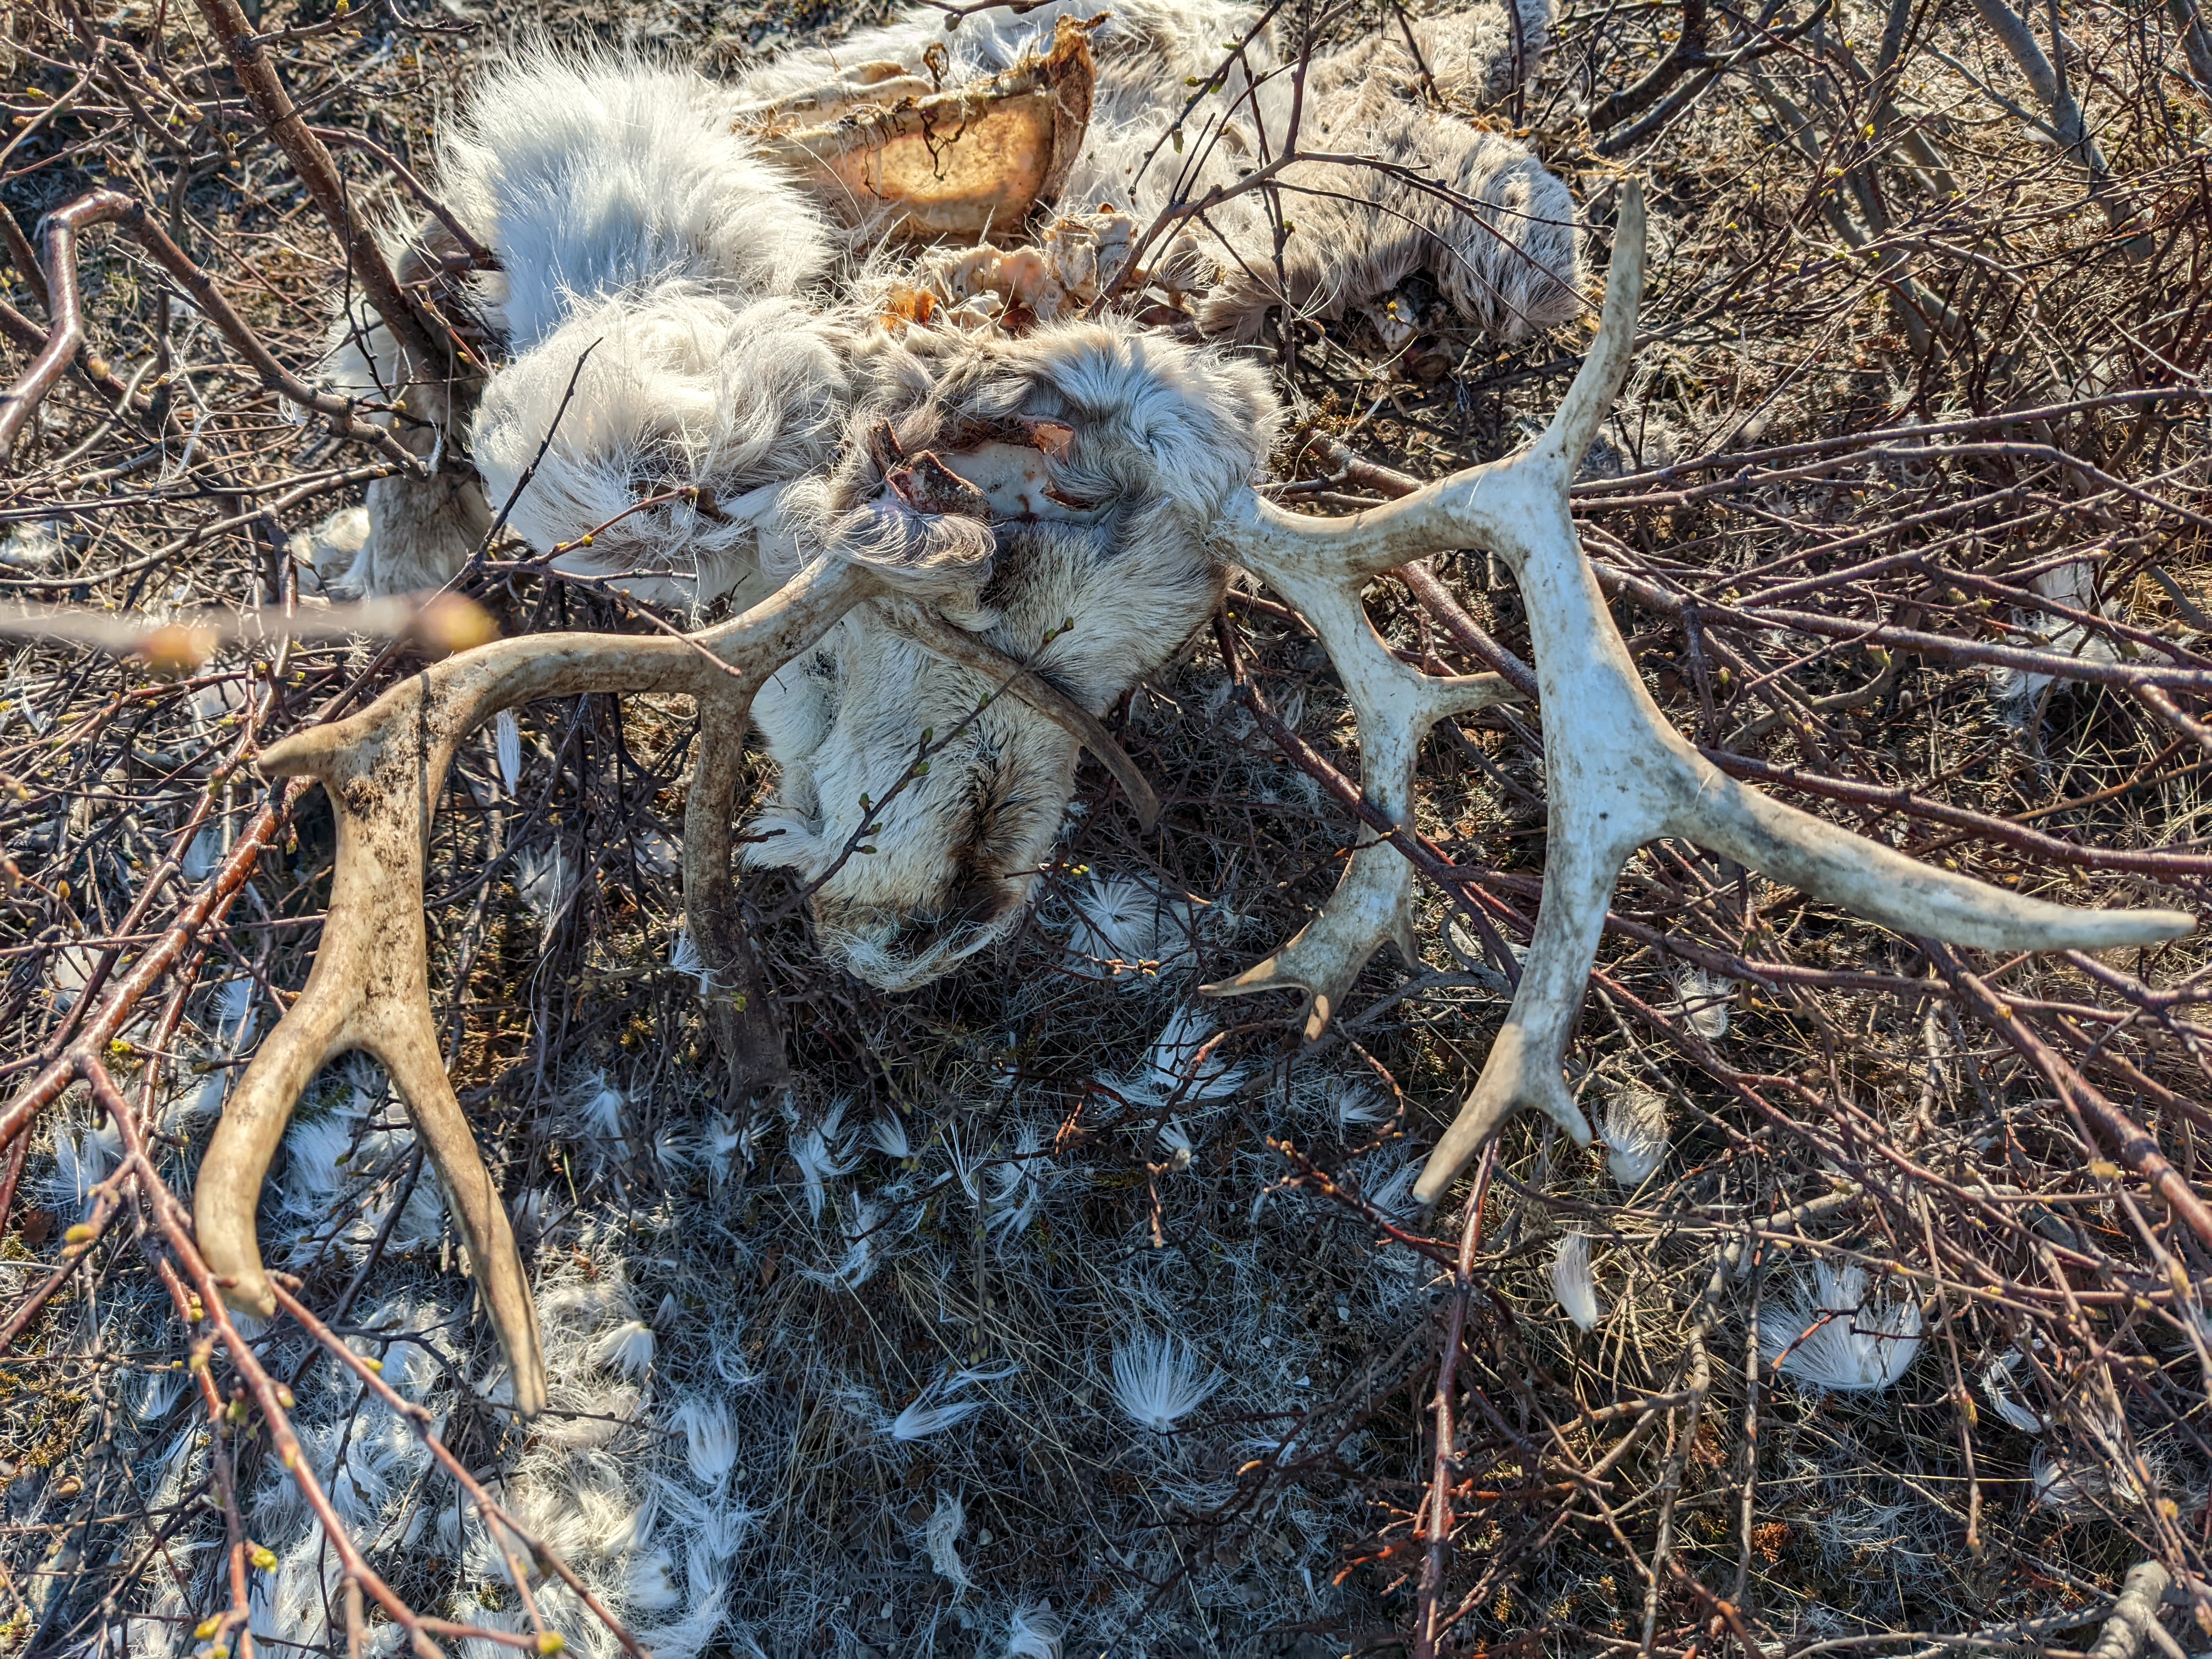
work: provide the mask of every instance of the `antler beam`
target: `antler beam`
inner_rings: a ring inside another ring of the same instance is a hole
[[[528,1416],[543,1408],[545,1386],[535,1310],[504,1208],[448,1078],[429,995],[423,880],[429,817],[460,740],[498,710],[544,696],[602,691],[677,690],[710,699],[720,719],[743,721],[752,695],[773,671],[810,646],[877,584],[854,567],[824,564],[810,568],[743,617],[689,638],[562,634],[500,641],[439,663],[394,688],[365,712],[272,744],[258,759],[264,774],[315,776],[327,788],[337,821],[337,863],[328,918],[306,989],[261,1047],[222,1115],[203,1164],[193,1204],[199,1244],[232,1304],[267,1315],[276,1308],[253,1228],[258,1194],[301,1092],[331,1057],[357,1048],[381,1062],[407,1103],[440,1180],[513,1375],[515,1408]]]
[[[1387,506],[1344,519],[1304,518],[1249,495],[1218,532],[1225,550],[1304,609],[1324,605],[1316,593],[1355,594],[1361,579],[1451,548],[1485,547],[1507,561],[1522,588],[1536,659],[1547,776],[1548,850],[1541,908],[1515,998],[1480,1075],[1414,1188],[1421,1201],[1434,1203],[1489,1134],[1520,1107],[1540,1109],[1585,1146],[1591,1132],[1564,1081],[1565,1053],[1620,872],[1638,848],[1654,838],[1680,836],[1896,931],[1989,950],[2093,949],[2151,944],[2188,933],[2194,921],[2181,911],[2084,911],[2023,897],[1930,866],[1755,793],[1705,761],[1658,711],[1627,653],[1573,528],[1568,495],[1573,467],[1592,442],[1631,366],[1644,266],[1644,225],[1640,182],[1625,187],[1602,317],[1589,354],[1545,434],[1531,447],[1503,461],[1466,470]],[[1321,915],[1278,957],[1207,991],[1224,995],[1296,984],[1313,997],[1307,1036],[1318,1036],[1344,988],[1389,932],[1374,922],[1381,860],[1394,861],[1400,896],[1412,873],[1392,849],[1361,848]],[[1404,694],[1419,725],[1388,731],[1360,687],[1371,672],[1362,663],[1346,668],[1339,636],[1352,632],[1352,615],[1315,625],[1339,663],[1358,714],[1368,794],[1404,823],[1407,759],[1420,732],[1452,706],[1450,692]]]
[[[927,647],[1001,681],[1003,689],[1091,750],[1120,778],[1147,824],[1158,812],[1158,797],[1099,721],[1041,676],[887,589],[880,578],[857,566],[823,561],[740,617],[689,637],[558,634],[501,641],[447,659],[396,686],[365,712],[274,744],[258,758],[264,774],[313,776],[326,787],[337,821],[337,867],[323,938],[306,988],[258,1052],[216,1128],[194,1194],[199,1244],[234,1305],[267,1315],[276,1306],[254,1233],[257,1198],[300,1095],[329,1059],[357,1048],[380,1061],[407,1103],[446,1195],[513,1376],[516,1409],[531,1416],[544,1406],[544,1370],[533,1303],[505,1211],[447,1075],[429,995],[424,880],[429,820],[459,742],[497,711],[542,697],[613,691],[686,692],[696,696],[708,732],[687,810],[683,871],[688,925],[714,969],[710,1007],[740,1052],[732,1055],[738,1087],[756,1093],[784,1078],[781,1048],[731,903],[729,817],[742,737],[754,695],[771,673],[815,644],[849,609],[876,597]]]

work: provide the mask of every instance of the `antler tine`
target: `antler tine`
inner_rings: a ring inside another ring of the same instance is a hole
[[[1377,635],[1358,597],[1365,578],[1325,572],[1297,556],[1284,556],[1264,546],[1241,550],[1249,566],[1297,607],[1324,642],[1356,712],[1361,755],[1362,787],[1368,799],[1402,827],[1413,823],[1414,772],[1421,741],[1437,720],[1518,696],[1499,676],[1431,677],[1400,663]],[[1419,962],[1411,922],[1412,866],[1385,841],[1355,847],[1337,886],[1320,914],[1278,952],[1232,979],[1201,987],[1206,996],[1226,997],[1286,988],[1302,989],[1309,999],[1305,1036],[1319,1037],[1365,963],[1385,942],[1395,943],[1410,967]]]
[[[1296,605],[1322,639],[1357,711],[1364,792],[1399,824],[1412,823],[1413,769],[1419,744],[1436,720],[1516,696],[1498,675],[1449,679],[1424,675],[1402,665],[1382,645],[1357,598],[1370,576],[1453,546],[1514,546],[1565,509],[1570,460],[1586,450],[1632,362],[1634,324],[1642,283],[1643,220],[1640,182],[1631,180],[1625,192],[1614,262],[1597,337],[1546,434],[1534,448],[1508,460],[1470,468],[1392,503],[1344,519],[1293,514],[1248,491],[1224,512],[1215,533],[1233,556]],[[1385,940],[1397,943],[1409,966],[1419,962],[1410,923],[1411,866],[1386,842],[1357,847],[1323,911],[1279,951],[1232,979],[1200,988],[1205,994],[1224,997],[1295,986],[1309,994],[1306,1039],[1317,1040],[1365,962]]]
[[[502,641],[451,658],[394,687],[369,708],[345,720],[292,736],[261,754],[265,774],[314,775],[326,786],[337,821],[337,867],[325,933],[306,988],[259,1049],[225,1110],[204,1158],[195,1194],[196,1231],[202,1249],[232,1304],[267,1316],[276,1306],[254,1235],[257,1197],[298,1097],[319,1068],[335,1054],[359,1048],[382,1062],[409,1105],[469,1252],[470,1267],[511,1369],[516,1410],[532,1416],[544,1404],[544,1369],[535,1311],[505,1211],[447,1077],[428,993],[423,876],[430,814],[459,741],[497,710],[543,696],[599,691],[660,690],[712,694],[718,718],[742,721],[754,690],[878,585],[854,566],[814,565],[743,617],[689,638],[557,634]]]
[[[1222,524],[1237,556],[1306,608],[1300,585],[1345,592],[1348,581],[1452,547],[1487,546],[1510,562],[1522,587],[1536,661],[1547,771],[1549,851],[1540,910],[1516,995],[1478,1081],[1425,1168],[1415,1195],[1433,1203],[1485,1139],[1516,1108],[1539,1109],[1586,1146],[1591,1133],[1564,1081],[1564,1057],[1620,870],[1642,843],[1668,835],[1691,840],[1898,931],[1991,949],[2098,948],[2154,943],[2190,932],[2193,919],[2176,910],[2083,911],[2027,899],[1931,867],[1754,793],[1705,763],[1661,714],[1627,653],[1573,529],[1568,492],[1572,473],[1629,371],[1644,275],[1645,229],[1640,184],[1624,188],[1606,299],[1592,349],[1543,437],[1503,462],[1468,469],[1386,506],[1346,519],[1304,518],[1248,495]],[[1354,884],[1386,879],[1358,868],[1356,857],[1329,908],[1278,957],[1216,991],[1312,980],[1279,967],[1366,890]],[[1386,742],[1360,703],[1362,750]],[[1316,623],[1342,669],[1339,638]],[[1328,1018],[1317,995],[1310,1037]],[[1364,961],[1346,951],[1333,967]]]
[[[1590,355],[1543,439],[1505,465],[1491,506],[1503,534],[1491,545],[1514,567],[1529,621],[1541,697],[1548,785],[1548,858],[1540,914],[1517,992],[1482,1073],[1415,1185],[1419,1200],[1433,1203],[1490,1133],[1518,1106],[1540,1109],[1586,1146],[1591,1131],[1563,1080],[1565,1048],[1620,869],[1642,843],[1668,835],[1690,840],[1900,933],[1997,950],[2095,948],[2154,943],[2189,933],[2194,920],[2176,910],[2088,911],[2022,897],[1930,866],[1759,794],[1721,773],[1693,750],[1658,710],[1627,653],[1574,531],[1567,499],[1571,474],[1627,371],[1644,268],[1644,223],[1640,185],[1632,180],[1624,194],[1603,319]]]

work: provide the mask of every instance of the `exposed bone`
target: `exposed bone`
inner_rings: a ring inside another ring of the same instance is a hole
[[[893,60],[876,60],[854,65],[842,74],[812,88],[749,106],[737,112],[738,123],[771,131],[804,125],[817,125],[860,106],[887,106],[928,96],[939,90],[933,82]]]
[[[682,865],[686,936],[701,957],[701,995],[717,1048],[728,1066],[726,1103],[734,1112],[781,1097],[790,1080],[784,1036],[739,908],[732,866],[736,794],[742,781],[752,685],[721,677],[722,682],[698,696],[699,746],[685,805]]]
[[[1624,191],[1603,315],[1592,349],[1547,432],[1532,447],[1503,461],[1466,470],[1390,505],[1342,520],[1300,518],[1249,494],[1216,528],[1220,544],[1311,613],[1315,592],[1346,593],[1356,580],[1452,548],[1486,547],[1508,561],[1522,590],[1537,664],[1547,773],[1549,853],[1540,912],[1515,999],[1477,1083],[1427,1164],[1415,1195],[1433,1203],[1486,1138],[1516,1108],[1538,1108],[1586,1146],[1591,1132],[1565,1085],[1563,1060],[1620,870],[1644,842],[1678,835],[1899,932],[1991,950],[2094,949],[2158,942],[2189,933],[2193,919],[2176,910],[2086,911],[2028,899],[1937,869],[1754,793],[1704,760],[1659,713],[1626,650],[1575,533],[1567,497],[1572,467],[1588,447],[1630,368],[1644,271],[1644,228],[1640,183]],[[1395,854],[1379,847],[1352,863],[1323,912],[1283,953],[1211,991],[1220,995],[1295,984],[1315,997],[1308,1035],[1318,1035],[1335,1000],[1389,931],[1380,924],[1373,865]],[[1370,779],[1395,775],[1412,743],[1379,729],[1362,708],[1360,734]],[[1316,622],[1334,655],[1346,626]],[[1366,678],[1364,668],[1344,675],[1349,689]],[[1429,720],[1445,710],[1419,705]],[[1389,753],[1388,769],[1366,754]]]
[[[973,248],[939,253],[923,262],[919,278],[951,308],[955,320],[963,320],[963,309],[985,295],[998,301],[1000,309],[975,311],[975,321],[992,319],[1016,306],[1042,323],[1079,313],[1115,284],[1127,265],[1139,228],[1133,219],[1109,203],[1091,212],[1060,214],[1032,245],[1009,250],[985,243]]]
[[[1091,108],[1094,70],[1084,27],[1064,18],[1056,26],[1050,51],[973,86],[916,97],[921,82],[898,73],[820,88],[756,113],[762,153],[797,172],[824,204],[852,223],[872,226],[884,220],[890,233],[916,241],[951,236],[969,239],[1019,228],[1036,205],[1054,199],[1081,146]],[[803,112],[811,124],[793,127],[790,118]],[[897,65],[870,65],[861,74]]]
[[[887,469],[884,480],[915,512],[968,517],[988,521],[991,504],[984,492],[958,476],[932,452],[923,452],[904,465]]]
[[[529,1416],[544,1406],[543,1368],[534,1307],[505,1212],[447,1076],[428,993],[423,878],[430,812],[459,742],[498,710],[544,696],[601,691],[690,691],[740,722],[751,695],[774,670],[808,647],[877,585],[866,573],[844,565],[814,566],[741,617],[688,638],[555,634],[498,642],[441,663],[395,687],[362,714],[296,734],[264,751],[258,763],[269,775],[317,776],[326,786],[338,824],[336,870],[324,935],[306,988],[256,1054],[213,1133],[194,1195],[198,1242],[233,1305],[269,1315],[276,1305],[255,1240],[254,1217],[259,1190],[300,1094],[328,1059],[357,1048],[380,1061],[409,1105],[460,1230],[487,1311],[510,1364],[516,1410]],[[710,872],[686,867],[687,891],[702,884]],[[701,861],[687,844],[687,866]]]

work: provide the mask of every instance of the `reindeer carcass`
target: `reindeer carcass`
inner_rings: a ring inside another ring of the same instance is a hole
[[[1232,566],[1247,568],[1297,607],[1325,642],[1357,713],[1367,801],[1406,828],[1419,741],[1435,720],[1509,695],[1496,678],[1425,676],[1383,647],[1358,599],[1376,574],[1450,548],[1490,549],[1520,580],[1536,651],[1549,792],[1550,854],[1540,915],[1504,1030],[1417,1189],[1431,1201],[1510,1111],[1534,1106],[1587,1142],[1561,1064],[1619,870],[1642,842],[1680,835],[1893,928],[2008,951],[2150,943],[2188,930],[2179,913],[2072,911],[1945,873],[1768,799],[1717,773],[1659,714],[1623,647],[1572,527],[1567,483],[1628,371],[1644,264],[1640,192],[1624,190],[1599,333],[1550,427],[1531,447],[1345,520],[1288,514],[1255,494],[1279,413],[1261,374],[1205,343],[1122,320],[1038,320],[1111,290],[1139,259],[1171,268],[1194,333],[1244,334],[1266,303],[1349,304],[1424,259],[1461,273],[1439,285],[1501,332],[1557,319],[1577,298],[1563,191],[1508,141],[1441,134],[1430,111],[1390,106],[1391,56],[1311,65],[1308,93],[1345,155],[1397,143],[1443,171],[1506,145],[1505,189],[1541,212],[1485,231],[1515,251],[1497,282],[1448,234],[1371,234],[1353,268],[1273,261],[1243,209],[1176,222],[1151,244],[1098,234],[1101,209],[1148,228],[1174,196],[1148,169],[1185,165],[1200,198],[1267,149],[1257,134],[1285,78],[1165,98],[1152,89],[1212,70],[1249,13],[1132,8],[1097,30],[1091,137],[1065,174],[1064,212],[1030,244],[994,222],[988,248],[857,251],[832,215],[868,219],[762,161],[763,107],[853,119],[857,94],[900,77],[805,54],[731,90],[621,64],[525,64],[486,93],[446,163],[445,186],[503,267],[472,278],[473,307],[507,357],[474,395],[466,437],[487,494],[527,542],[635,581],[738,594],[743,615],[688,636],[534,635],[468,652],[406,680],[362,714],[272,745],[264,770],[321,777],[339,816],[339,861],[323,944],[306,990],[253,1060],[205,1157],[197,1200],[200,1245],[244,1306],[270,1304],[253,1231],[254,1200],[297,1094],[331,1054],[357,1046],[382,1060],[416,1113],[529,1412],[542,1400],[534,1316],[505,1216],[445,1074],[428,1001],[422,903],[426,813],[460,739],[497,710],[542,696],[625,690],[688,690],[702,702],[702,751],[685,842],[687,900],[728,875],[727,779],[748,718],[765,733],[783,774],[763,856],[812,877],[824,943],[855,971],[894,987],[940,974],[1009,927],[1065,814],[1078,742],[1111,750],[1094,717],[1208,615]],[[1332,898],[1296,939],[1214,994],[1297,987],[1317,1035],[1376,949],[1410,939],[1411,864],[1387,840],[1356,849]],[[852,43],[847,64],[887,63],[931,85],[1009,75],[1053,50],[1053,21],[973,20],[943,57],[933,12]],[[1480,41],[1527,50],[1543,20],[1492,13],[1431,27],[1431,72],[1504,73]],[[371,586],[436,574],[387,537],[373,536],[360,574]],[[388,387],[422,375],[363,325],[356,372]],[[1400,204],[1371,181],[1331,210],[1396,225]],[[1277,176],[1329,191],[1349,161],[1286,164]],[[1054,232],[1106,259],[1044,263]],[[917,775],[921,728],[959,734]],[[890,855],[838,860],[864,832]],[[1161,146],[1183,125],[1187,164]]]

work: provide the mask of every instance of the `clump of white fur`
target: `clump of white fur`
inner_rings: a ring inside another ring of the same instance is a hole
[[[1387,293],[1415,270],[1426,270],[1469,321],[1511,340],[1567,319],[1579,309],[1581,275],[1572,198],[1521,143],[1429,107],[1426,97],[1480,106],[1497,102],[1533,76],[1550,44],[1552,0],[1514,0],[1425,19],[1415,26],[1419,61],[1393,29],[1318,58],[1309,66],[1298,141],[1307,149],[1373,156],[1453,192],[1474,207],[1471,214],[1390,169],[1304,162],[1283,173],[1280,200],[1295,228],[1276,270],[1273,221],[1257,191],[1231,196],[1151,259],[1167,286],[1200,291],[1194,315],[1206,332],[1255,339],[1270,306],[1329,317]],[[1139,0],[1114,7],[1091,40],[1098,71],[1089,131],[1062,191],[1066,214],[1079,219],[1108,204],[1144,225],[1170,204],[1229,185],[1288,143],[1293,77],[1279,72],[1289,49],[1249,5]],[[1087,7],[1061,3],[1012,17],[993,13],[969,20],[948,41],[937,11],[916,6],[887,26],[848,36],[835,51],[790,54],[745,78],[745,94],[763,102],[825,80],[840,64],[887,59],[918,70],[928,49],[950,50],[946,79],[957,82],[1003,70],[1047,44],[1060,16],[1085,16]],[[1185,88],[1222,68],[1224,41],[1249,39],[1241,58],[1194,99]],[[1172,145],[1171,127],[1195,141]]]
[[[1664,1097],[1650,1090],[1632,1085],[1613,1091],[1606,1099],[1601,1133],[1607,1148],[1608,1169],[1615,1182],[1624,1192],[1634,1192],[1665,1160],[1670,1147],[1668,1119]]]
[[[1556,1249],[1550,1276],[1557,1303],[1579,1328],[1586,1332],[1595,1329],[1602,1314],[1596,1291],[1591,1260],[1591,1240],[1584,1234],[1571,1231],[1562,1237]]]
[[[1893,1299],[1870,1292],[1864,1270],[1854,1263],[1835,1264],[1825,1260],[1815,1261],[1809,1279],[1765,1302],[1758,1315],[1757,1334],[1762,1357],[1785,1376],[1821,1392],[1881,1392],[1893,1385],[1911,1365],[1922,1341],[1923,1318],[1918,1304],[1906,1297]]]
[[[1049,1601],[1018,1604],[1010,1617],[1006,1659],[1061,1659],[1062,1642],[1066,1622],[1053,1612]]]
[[[2088,560],[2071,560],[2035,574],[2030,583],[2037,594],[2089,617],[2109,615],[2111,608],[2097,593],[2098,567]],[[2119,660],[2114,643],[2107,635],[2068,617],[2038,612],[2022,617],[2022,622],[2048,635],[2043,650],[2106,665]],[[2052,677],[2008,667],[1990,670],[1991,690],[2008,720],[2023,727],[2032,722],[2039,702],[2057,683]]]
[[[481,82],[442,143],[440,190],[501,263],[467,279],[468,299],[507,358],[479,388],[411,377],[380,326],[349,314],[337,381],[368,397],[404,388],[409,443],[447,459],[464,423],[477,474],[381,480],[354,580],[369,589],[432,585],[457,571],[501,508],[526,542],[653,599],[695,605],[759,586],[818,556],[855,561],[934,604],[1096,712],[1163,661],[1212,609],[1226,573],[1210,532],[1229,500],[1262,473],[1281,414],[1256,368],[1125,324],[1061,323],[1018,339],[883,326],[871,301],[896,274],[890,254],[842,285],[831,279],[836,237],[797,183],[763,161],[741,130],[744,107],[820,80],[858,53],[920,65],[944,41],[939,14],[920,9],[830,53],[798,53],[730,87],[630,58],[524,51]],[[1072,795],[1076,749],[1065,733],[975,673],[951,666],[863,609],[770,683],[753,710],[783,775],[750,858],[819,879],[815,915],[831,957],[885,989],[918,986],[1005,936],[1019,919]],[[1424,105],[1412,54],[1372,43],[1316,63],[1310,118],[1326,145],[1430,173],[1474,205],[1471,214],[1385,170],[1306,162],[1286,176],[1302,222],[1279,269],[1261,198],[1237,194],[1205,220],[1214,246],[1186,240],[1159,267],[1218,267],[1194,314],[1205,331],[1249,339],[1271,305],[1330,315],[1425,268],[1468,318],[1510,338],[1565,318],[1580,305],[1571,200],[1522,145]],[[1178,190],[1211,187],[1287,136],[1289,77],[1231,78],[1200,99],[1217,134],[1179,165],[1152,152],[1188,102],[1179,88],[1258,21],[1249,9],[1139,0],[1096,34],[1099,77],[1092,123],[1065,189],[1073,212],[1116,201],[1145,222]],[[872,462],[868,438],[888,422],[909,454],[975,425],[1045,422],[1068,439],[1030,455],[1045,489],[995,520],[915,510]],[[1490,98],[1526,78],[1547,38],[1548,6],[1520,0],[1425,23],[1425,57],[1446,95]],[[1042,43],[1065,6],[969,21],[933,69],[957,82],[1007,66]],[[921,731],[952,736],[941,753],[921,754]],[[1254,38],[1252,67],[1274,61],[1265,30]],[[845,855],[879,817],[872,853]]]
[[[957,1542],[965,1523],[963,1502],[957,1493],[941,1492],[924,1528],[924,1545],[933,1571],[952,1585],[957,1594],[972,1588],[974,1582],[958,1555]]]
[[[733,129],[739,96],[702,76],[633,58],[539,52],[524,52],[485,78],[442,138],[438,173],[442,193],[455,214],[501,256],[501,270],[475,277],[477,304],[514,354],[536,346],[586,303],[682,284],[729,298],[793,294],[826,271],[833,249],[819,213],[757,157],[751,142]]]
[[[541,550],[578,541],[647,495],[703,486],[708,512],[693,497],[624,519],[592,566],[677,568],[692,578],[655,596],[702,600],[696,568],[718,588],[744,580],[763,503],[741,503],[749,490],[787,482],[823,462],[846,390],[839,355],[821,337],[822,313],[785,303],[825,274],[834,244],[817,208],[732,128],[738,100],[730,88],[636,58],[536,50],[523,51],[481,81],[441,141],[439,186],[457,216],[499,256],[500,269],[471,277],[467,298],[507,358],[482,387],[468,441],[482,482],[394,477],[371,492],[372,526],[349,580],[373,592],[437,585],[453,575],[489,526],[494,506],[512,504],[510,527]],[[339,322],[332,384],[363,398],[388,397],[414,379],[382,325],[355,307]],[[408,403],[432,429],[410,443],[428,455],[458,442],[463,410],[427,381]],[[537,474],[518,497],[525,469],[550,438]],[[725,497],[739,504],[734,515],[716,516]]]
[[[1174,972],[1190,966],[1196,915],[1190,902],[1170,896],[1145,878],[1135,875],[1093,873],[1085,877],[1068,893],[1070,958],[1076,969],[1110,978],[1118,989],[1134,990],[1157,986]]]
[[[1133,1422],[1156,1433],[1171,1433],[1177,1422],[1210,1398],[1228,1380],[1219,1370],[1206,1369],[1201,1358],[1181,1338],[1169,1334],[1139,1334],[1116,1345],[1111,1357],[1112,1391],[1115,1402]]]
[[[777,489],[833,458],[850,392],[837,322],[783,296],[757,297],[686,280],[617,293],[577,307],[487,383],[471,432],[471,447],[492,499],[514,502],[508,526],[532,545],[545,550],[592,535],[591,550],[568,557],[573,568],[645,574],[638,591],[690,603],[738,585],[755,570],[757,535],[775,515]],[[638,501],[689,489],[705,493],[661,502],[635,512]]]

